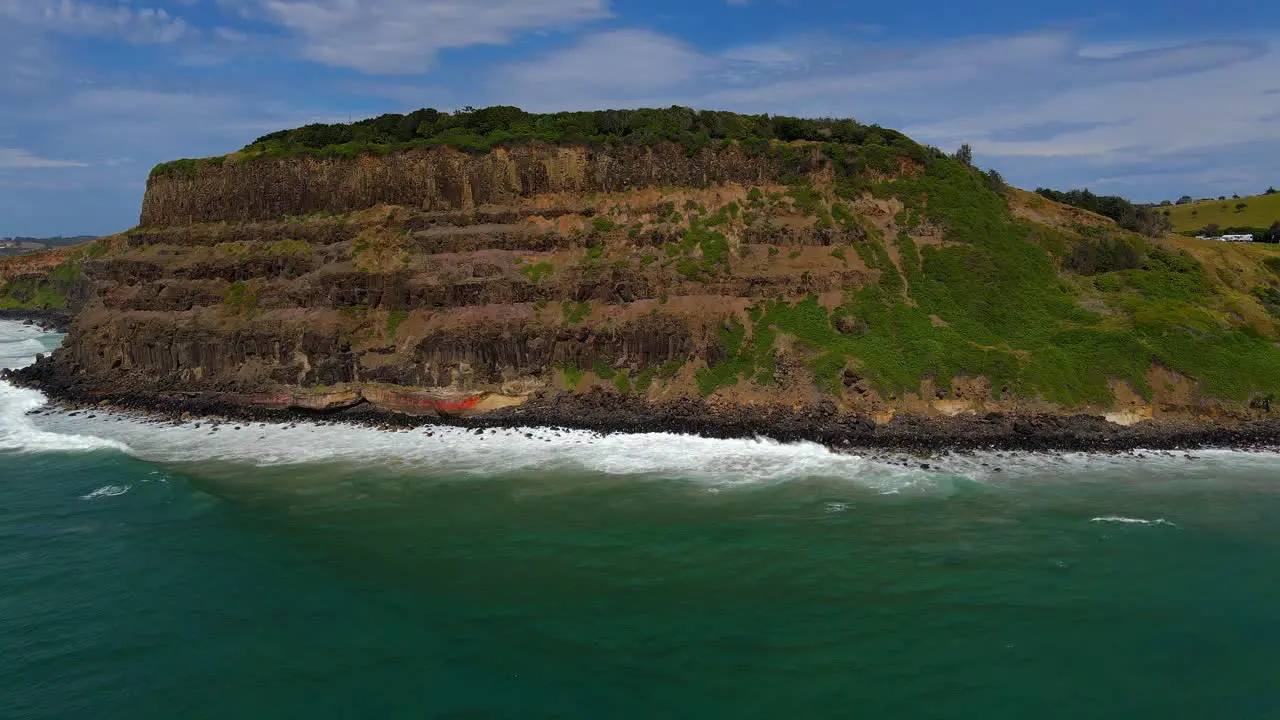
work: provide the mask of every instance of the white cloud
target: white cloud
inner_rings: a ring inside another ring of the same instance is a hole
[[[218,27],[214,29],[215,37],[226,42],[239,44],[247,41],[249,37],[247,33],[232,28],[222,27]]]
[[[715,54],[696,50],[673,39],[645,31],[617,31],[596,35],[538,58],[492,69],[490,100],[546,109],[682,104],[705,108],[813,116],[843,116],[902,129],[918,140],[951,148],[968,141],[983,162],[1011,169],[1014,182],[1067,185],[1090,178],[1139,195],[1159,197],[1161,185],[1152,177],[1167,177],[1165,185],[1207,183],[1214,187],[1255,182],[1273,172],[1262,149],[1280,146],[1280,96],[1274,79],[1280,51],[1254,38],[1186,41],[1141,39],[1091,43],[1071,32],[1040,32],[915,45],[812,36],[731,48]],[[1196,157],[1193,168],[1178,165],[1179,157]]]
[[[85,163],[74,161],[49,159],[41,157],[24,150],[12,148],[6,148],[0,147],[0,170],[29,169],[65,168],[74,167],[87,167]]]
[[[558,29],[609,16],[606,0],[238,0],[244,14],[273,23],[301,36],[303,56],[324,64],[383,74],[413,74],[428,71],[440,49],[506,44],[518,35],[533,31]]]
[[[755,64],[782,66],[803,64],[806,60],[808,53],[799,50],[780,43],[757,44],[737,46],[720,53],[720,57],[726,60]]]
[[[0,0],[0,17],[6,21],[44,31],[80,36],[113,37],[136,43],[170,43],[182,38],[190,28],[183,19],[172,15],[163,8],[135,8],[122,4],[105,4],[83,0]]]
[[[68,101],[73,110],[108,116],[124,115],[143,121],[149,118],[163,120],[177,116],[197,118],[208,116],[212,119],[230,108],[233,101],[227,97],[178,92],[166,92],[135,88],[111,88],[88,90],[76,93]]]
[[[1114,67],[1090,68],[1090,83],[1064,86],[1055,92],[1025,101],[1006,97],[993,107],[968,108],[958,117],[919,124],[907,129],[915,134],[942,142],[968,140],[978,152],[998,156],[1093,156],[1123,159],[1136,152],[1146,155],[1169,154],[1240,142],[1280,139],[1280,127],[1266,118],[1280,110],[1280,97],[1263,93],[1280,61],[1280,54],[1269,48],[1255,57],[1239,56],[1235,62],[1220,62],[1220,48],[1185,46],[1159,53],[1145,52],[1116,56]],[[1057,123],[1065,130],[1042,138],[1019,140],[1000,139],[1000,130],[1044,123]]]
[[[532,61],[504,66],[492,77],[492,89],[496,95],[530,109],[561,109],[571,107],[598,107],[617,102],[625,103],[670,91],[713,69],[717,63],[681,42],[646,30],[618,30],[591,35],[577,43]]]

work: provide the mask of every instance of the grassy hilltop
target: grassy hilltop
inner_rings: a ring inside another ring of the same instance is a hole
[[[1176,232],[1197,231],[1210,224],[1217,224],[1220,228],[1245,227],[1265,229],[1280,221],[1280,192],[1225,200],[1209,200],[1160,208],[1162,212],[1167,211],[1167,216],[1171,221]]]

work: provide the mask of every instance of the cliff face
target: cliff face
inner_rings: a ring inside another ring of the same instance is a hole
[[[691,153],[674,144],[597,150],[532,144],[476,156],[441,147],[365,157],[223,160],[152,176],[139,228],[102,242],[75,262],[84,309],[43,375],[70,393],[96,397],[208,396],[239,405],[333,409],[362,403],[413,415],[471,415],[537,402],[563,409],[590,392],[653,407],[692,400],[716,407],[831,408],[884,422],[896,414],[946,415],[1084,409],[1127,423],[1162,415],[1265,415],[1280,381],[1276,320],[1257,292],[1280,283],[1262,248],[1231,248],[1231,259],[1122,232],[1104,219],[1013,190],[992,189],[987,178],[949,158],[891,158],[872,167],[848,159],[857,149],[795,144],[784,154],[747,154],[731,143]]]
[[[650,187],[700,187],[727,182],[756,183],[768,181],[777,171],[766,157],[750,157],[735,149],[706,149],[690,157],[680,145],[665,143],[649,147],[623,146],[605,151],[531,144],[477,156],[441,146],[380,156],[237,160],[233,158],[189,172],[178,171],[150,178],[140,218],[143,226],[179,225],[202,222],[271,220],[314,212],[345,213],[384,204],[443,211],[487,205],[506,205],[541,194],[607,192]],[[816,155],[809,160],[816,167]]]

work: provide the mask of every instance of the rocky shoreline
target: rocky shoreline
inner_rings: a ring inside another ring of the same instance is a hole
[[[66,333],[74,316],[70,311],[38,309],[0,309],[0,321],[13,321],[36,326],[47,332]]]
[[[134,388],[121,393],[84,388],[58,377],[57,364],[48,358],[30,367],[3,374],[13,383],[39,389],[64,407],[87,408],[103,407],[141,413],[161,421],[209,420],[235,422],[333,422],[395,430],[441,426],[462,427],[481,433],[491,429],[543,427],[592,431],[603,434],[664,432],[725,439],[764,437],[783,442],[812,441],[839,451],[887,451],[926,455],[949,452],[988,451],[1057,451],[1118,452],[1134,450],[1186,450],[1210,448],[1268,450],[1280,447],[1280,418],[1219,424],[1193,421],[1154,420],[1127,427],[1087,414],[1015,414],[997,413],[945,416],[901,415],[882,425],[867,417],[841,412],[831,403],[798,409],[778,406],[713,406],[693,397],[656,405],[633,396],[597,389],[581,395],[534,396],[525,404],[471,417],[424,417],[392,413],[364,403],[339,410],[278,409],[244,406],[225,394],[156,392]]]

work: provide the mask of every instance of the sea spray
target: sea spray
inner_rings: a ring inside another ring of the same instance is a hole
[[[0,380],[0,452],[70,452],[104,450],[128,451],[126,444],[75,432],[54,432],[37,428],[30,413],[46,404],[48,400],[37,390],[16,387]],[[50,351],[60,341],[60,336],[42,331],[38,328],[11,322],[0,322],[0,368],[9,369],[22,367],[35,361],[37,354]]]

